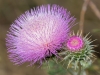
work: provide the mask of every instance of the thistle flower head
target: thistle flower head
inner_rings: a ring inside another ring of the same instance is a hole
[[[78,35],[71,35],[68,40],[67,43],[67,48],[71,51],[73,52],[81,50],[81,48],[82,48],[84,43],[82,37]]]
[[[69,12],[65,9],[64,8],[57,5],[43,5],[32,9],[29,11],[27,11],[23,14],[17,19],[15,21],[11,26],[10,29],[10,31],[8,32],[6,40],[7,44],[6,44],[7,46],[10,59],[16,64],[20,64],[26,62],[31,62],[29,63],[33,64],[39,61],[40,62],[46,58],[46,57],[51,56],[53,55],[51,54],[57,55],[57,50],[59,50],[64,42],[68,37],[71,26],[74,23],[75,19],[75,18],[70,16],[70,12]]]
[[[68,68],[70,64],[72,65],[69,67],[73,67],[74,69],[78,68],[78,64],[80,63],[83,68],[86,68],[91,64],[94,57],[93,52],[96,52],[92,49],[96,46],[94,45],[90,44],[94,41],[90,40],[90,36],[89,38],[87,34],[85,37],[83,37],[79,34],[75,35],[74,33],[72,36],[71,34],[71,38],[70,36],[68,42],[67,40],[67,45],[65,49],[66,51],[59,54],[64,56],[65,54],[64,60],[68,61]]]

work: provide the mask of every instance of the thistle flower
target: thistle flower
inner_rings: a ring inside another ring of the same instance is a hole
[[[83,68],[87,68],[92,62],[92,60],[94,57],[93,52],[96,52],[92,49],[96,46],[95,45],[91,45],[92,42],[94,42],[90,40],[90,36],[88,39],[88,34],[84,37],[80,36],[82,35],[78,33],[77,34],[76,36],[73,32],[73,36],[72,34],[67,41],[66,45],[67,43],[65,50],[66,48],[66,51],[59,54],[65,55],[66,56],[62,59],[66,61],[66,60],[69,61],[68,64],[68,68],[70,64],[71,66],[69,67],[76,68],[74,69],[78,68],[79,62]]]
[[[72,51],[72,52],[81,50],[81,48],[82,48],[84,43],[82,38],[79,36],[75,36],[77,35],[73,36],[75,35],[71,36],[70,36],[67,42],[67,46],[68,50]]]
[[[30,62],[30,64],[33,64],[37,62],[41,62],[46,59],[46,57],[52,56],[52,54],[56,56],[57,56],[57,52],[62,46],[62,45],[67,39],[68,38],[70,29],[73,24],[75,20],[75,18],[70,16],[70,12],[69,12],[65,9],[64,8],[57,5],[43,5],[32,9],[29,11],[27,11],[23,14],[17,19],[14,22],[11,26],[9,31],[7,35],[6,42],[7,47],[9,55],[10,60],[16,64],[21,64],[26,62]]]

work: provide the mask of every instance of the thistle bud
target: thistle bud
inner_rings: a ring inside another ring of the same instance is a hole
[[[78,64],[80,63],[83,68],[87,68],[92,62],[92,60],[94,57],[93,52],[95,52],[93,49],[95,45],[91,45],[91,43],[94,41],[90,40],[90,37],[88,37],[88,33],[85,37],[80,36],[82,35],[78,33],[77,35],[73,34],[71,34],[71,35],[67,41],[66,44],[65,48],[66,46],[65,50],[66,48],[66,50],[64,54],[65,55],[64,60],[65,60],[69,61],[68,66],[68,68],[70,64],[71,66],[69,67],[72,67],[76,69],[77,67],[78,69]]]

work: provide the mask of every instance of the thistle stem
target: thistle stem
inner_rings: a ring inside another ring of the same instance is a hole
[[[81,75],[82,69],[80,62],[79,64],[79,68],[78,75]]]

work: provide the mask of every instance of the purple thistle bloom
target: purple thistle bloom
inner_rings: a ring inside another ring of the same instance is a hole
[[[66,41],[69,35],[69,33],[70,29],[73,24],[75,20],[75,18],[70,16],[70,12],[69,12],[65,9],[64,8],[57,5],[42,5],[42,6],[34,8],[29,11],[27,11],[23,14],[17,19],[16,18],[15,22],[11,25],[10,30],[7,35],[6,42],[7,50],[8,48],[9,57],[13,63],[14,62],[16,64],[22,64],[20,63],[30,62],[30,64],[33,64],[39,61],[41,63],[46,57],[51,56],[53,55],[51,54],[57,55],[57,50],[59,50],[64,42]]]
[[[77,35],[71,35],[71,38],[70,36],[67,42],[67,46],[68,50],[69,50],[73,52],[80,51],[82,48],[84,44],[83,39],[81,36]]]

